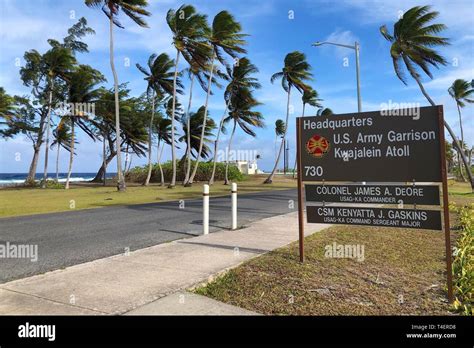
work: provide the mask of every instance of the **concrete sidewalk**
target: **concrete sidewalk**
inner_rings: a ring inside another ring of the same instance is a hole
[[[182,291],[198,284],[207,282],[217,275],[247,260],[297,240],[298,236],[297,212],[288,214],[264,219],[254,223],[249,227],[234,231],[228,230],[167,243],[131,252],[127,255],[118,255],[6,283],[0,285],[0,314],[24,315],[49,314],[77,315],[84,314],[166,314],[253,314],[247,311]],[[306,229],[307,235],[323,229],[330,225],[313,225]]]

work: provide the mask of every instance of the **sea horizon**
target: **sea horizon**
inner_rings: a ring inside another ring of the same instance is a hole
[[[23,184],[29,173],[0,173],[0,186]],[[71,175],[70,182],[79,182],[90,181],[96,176],[97,172],[72,172]],[[58,172],[58,182],[65,182],[67,178],[67,172]],[[47,175],[48,179],[55,180],[56,178],[56,172],[49,172]],[[35,181],[38,181],[42,179],[44,173],[36,173]],[[114,172],[106,174],[107,178],[112,178],[117,174]]]

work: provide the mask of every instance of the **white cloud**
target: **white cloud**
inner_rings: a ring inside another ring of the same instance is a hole
[[[338,28],[325,38],[322,42],[329,42],[353,46],[358,39],[350,30],[343,30]],[[332,45],[323,45],[318,48],[327,52],[334,52],[338,58],[344,58],[354,53],[351,49],[343,47]]]

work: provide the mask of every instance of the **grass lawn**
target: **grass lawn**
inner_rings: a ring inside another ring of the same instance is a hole
[[[246,262],[205,286],[194,290],[198,293],[231,304],[267,315],[440,315],[451,314],[446,299],[445,280],[445,256],[444,233],[439,231],[337,225],[306,238],[305,243],[306,260],[304,264],[299,263],[297,242]],[[364,245],[364,261],[360,262],[354,259],[332,258],[325,258],[325,245],[339,244]],[[456,183],[451,185],[450,201],[459,204],[474,203],[474,195],[465,193],[470,189],[465,185]],[[452,243],[456,239],[457,217],[452,213],[451,223],[452,229]]]
[[[191,187],[186,188],[178,184],[173,190],[154,184],[147,187],[135,184],[129,184],[126,192],[118,192],[111,182],[110,186],[103,186],[95,184],[75,184],[69,190],[59,189],[19,188],[0,188],[0,217],[14,216],[54,212],[67,211],[74,209],[85,209],[116,205],[147,203],[174,200],[196,198],[201,196],[203,183],[196,183]],[[264,185],[263,182],[266,176],[260,175],[256,176],[250,176],[245,180],[238,183],[238,189],[240,193],[246,193],[282,189],[296,188],[296,181],[289,176],[285,177],[277,175],[272,185]],[[230,194],[230,185],[226,186],[219,182],[210,188],[211,195],[219,195]],[[75,205],[75,208],[71,208],[71,199]]]

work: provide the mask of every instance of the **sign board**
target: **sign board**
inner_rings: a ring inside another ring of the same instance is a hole
[[[299,231],[299,249],[300,261],[304,262],[304,191],[308,201],[322,202],[323,206],[307,206],[307,218],[309,223],[323,223],[407,228],[442,230],[441,210],[403,209],[401,204],[440,205],[439,189],[437,185],[416,185],[420,182],[441,182],[443,195],[443,217],[445,237],[448,301],[453,301],[450,233],[443,111],[442,106],[409,109],[367,112],[350,114],[297,118],[298,217]],[[392,208],[329,205],[325,202],[338,203],[372,203],[398,205]],[[361,182],[366,181],[380,183],[375,185],[351,185],[346,182]],[[304,181],[311,182],[322,181],[324,185],[303,185]],[[402,182],[413,182],[413,185],[395,185]]]
[[[337,185],[307,184],[305,187],[305,193],[306,201],[319,202],[354,203],[389,204],[395,204],[403,206],[405,204],[438,205],[440,204],[439,186],[435,185],[408,185],[404,186],[398,185],[349,185],[345,184]]]
[[[302,181],[361,181],[404,182],[408,181],[441,182],[440,143],[440,131],[437,107],[422,107],[417,109],[410,114],[410,109],[403,111],[398,110],[387,112],[380,111],[349,114],[308,117],[300,118],[301,126],[301,147]],[[408,116],[398,116],[405,113]]]
[[[307,218],[309,223],[341,224],[354,225],[376,226],[438,230],[442,230],[441,219],[441,212],[436,210],[410,209],[395,209],[383,208],[361,207],[321,206],[307,206]]]

